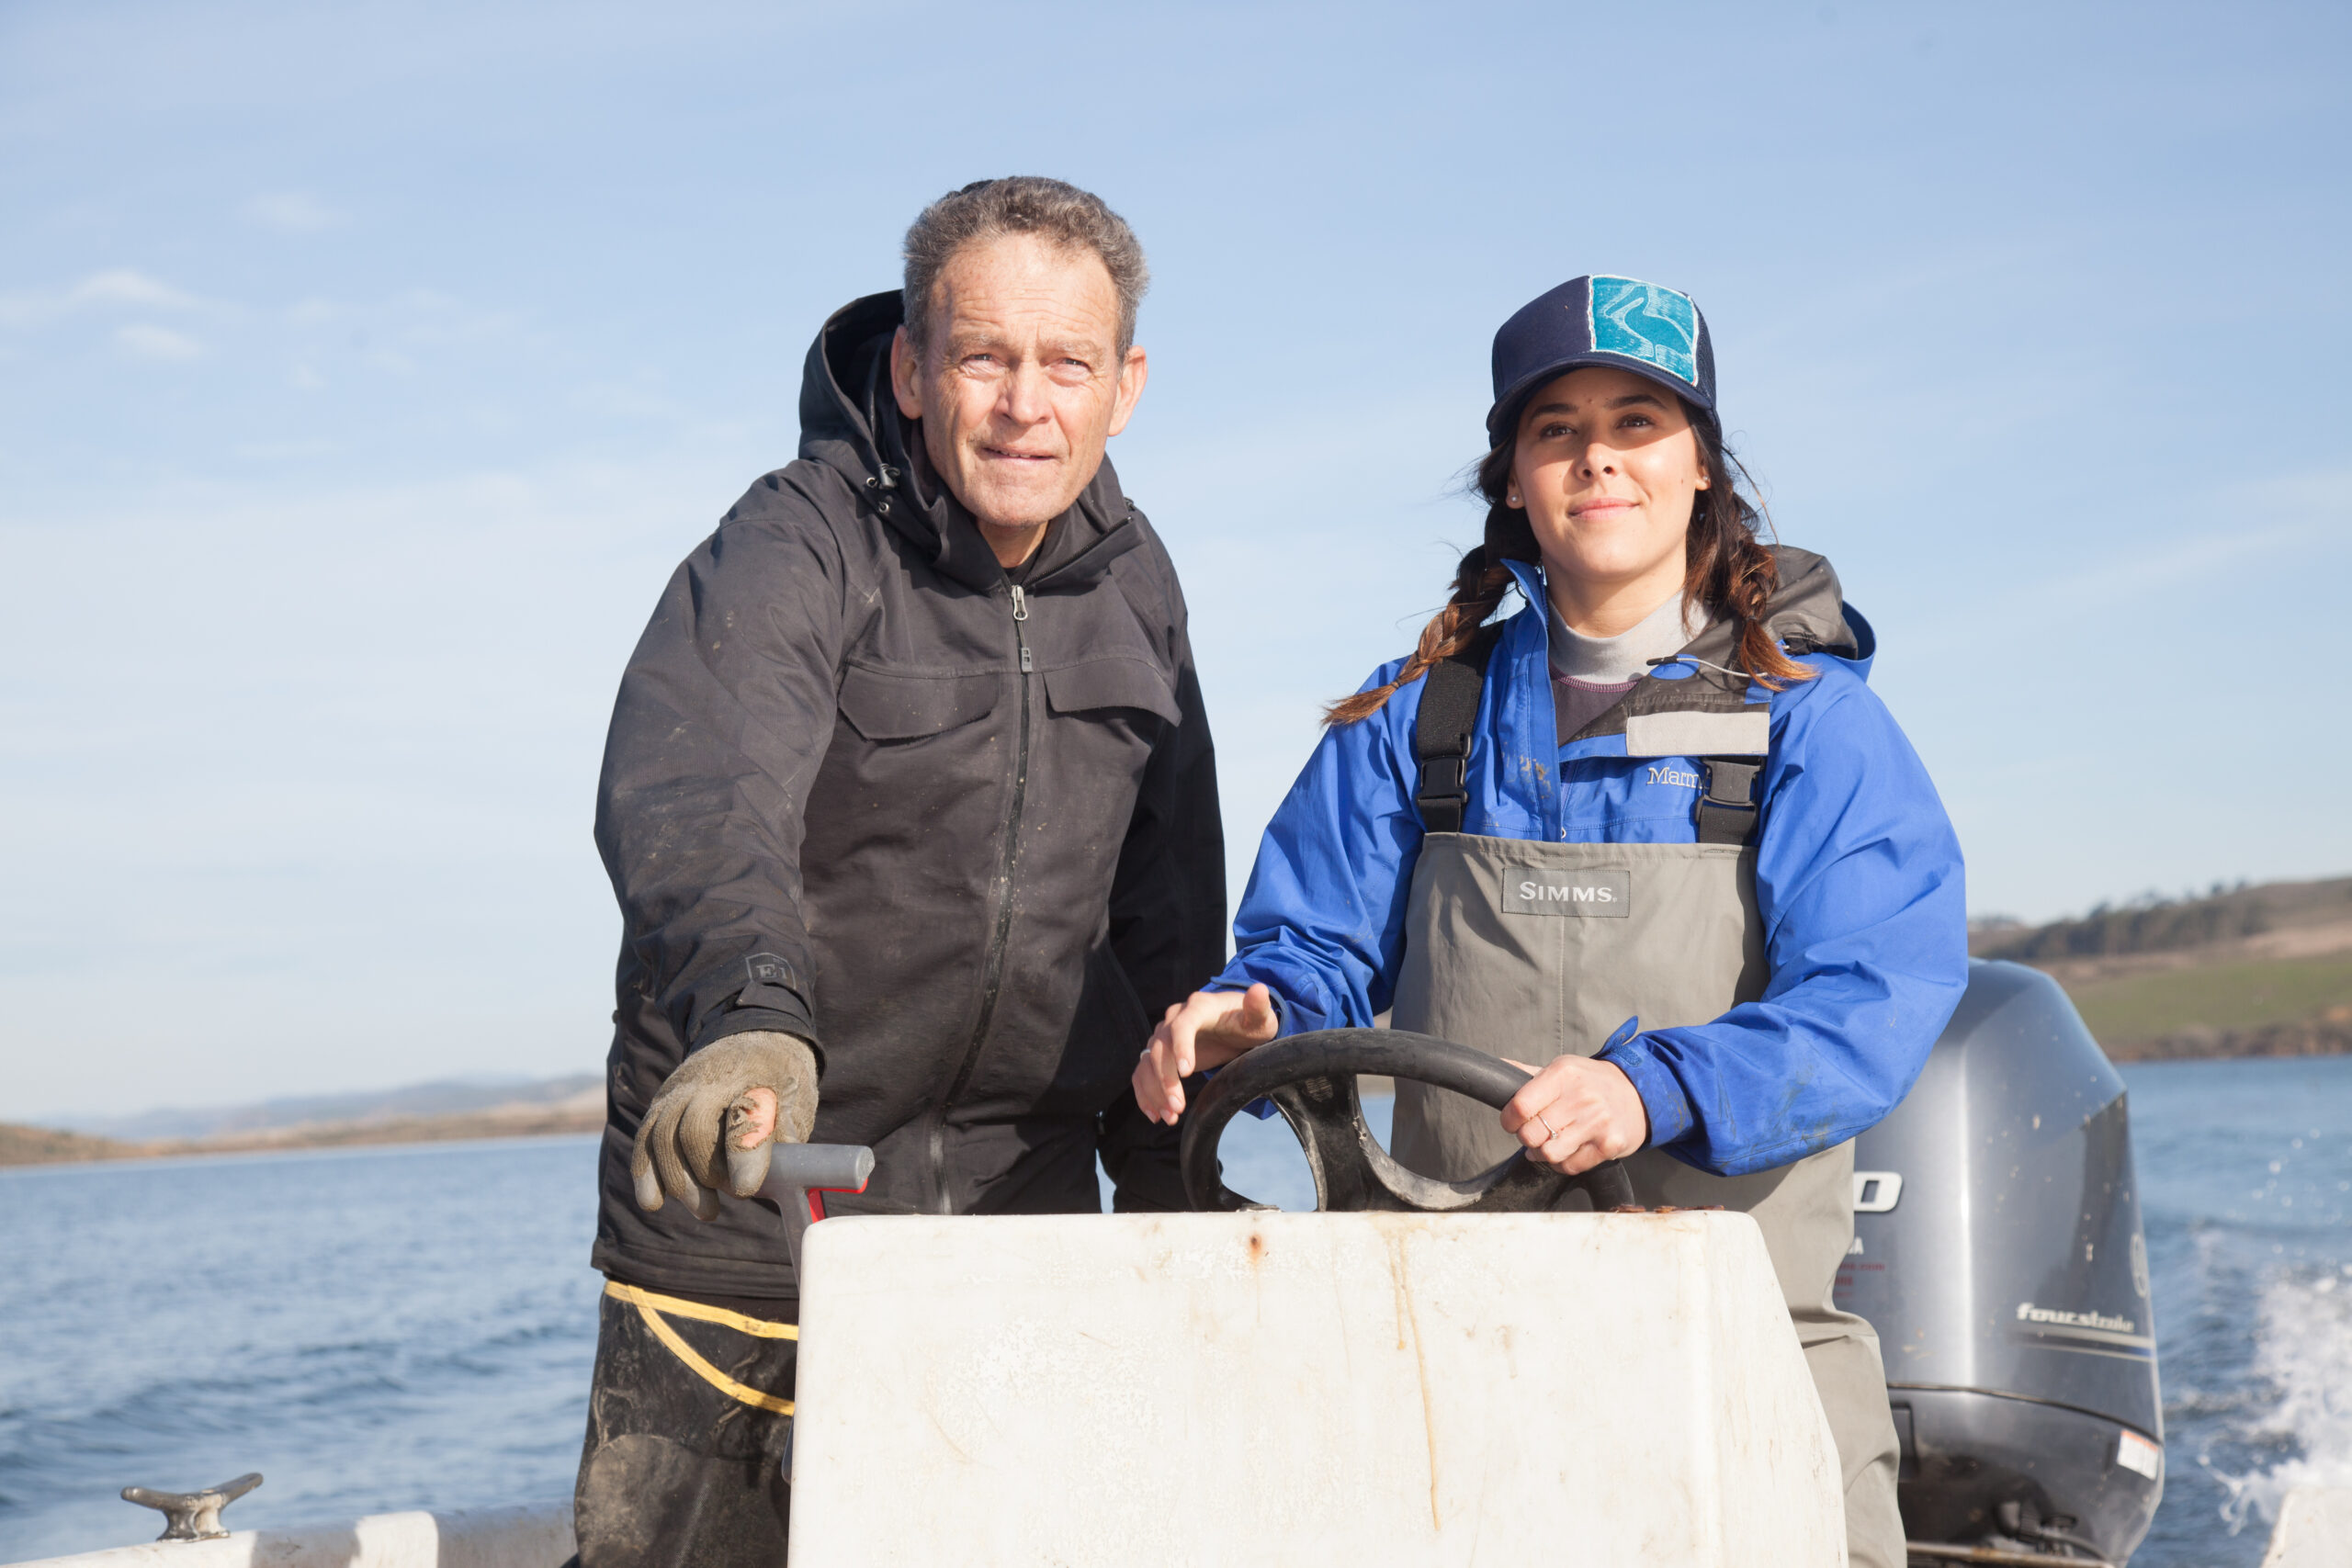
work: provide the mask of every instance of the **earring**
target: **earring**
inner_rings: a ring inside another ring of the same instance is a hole
[[[1515,509],[1520,507],[1521,503],[1519,496],[1515,493],[1511,493],[1507,496],[1507,506]]]

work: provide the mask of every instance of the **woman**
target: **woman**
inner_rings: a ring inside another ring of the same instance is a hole
[[[1183,1079],[1284,1032],[1368,1024],[1391,1007],[1394,1024],[1511,1056],[1550,1057],[1500,1114],[1440,1090],[1399,1083],[1393,1152],[1417,1169],[1461,1179],[1517,1149],[1568,1175],[1623,1157],[1642,1201],[1748,1211],[1762,1229],[1841,1452],[1851,1561],[1899,1568],[1905,1556],[1894,1491],[1896,1452],[1875,1336],[1829,1299],[1851,1232],[1851,1140],[1905,1095],[1965,985],[1964,900],[1958,843],[1920,761],[1864,681],[1875,640],[1818,556],[1759,545],[1722,440],[1707,327],[1686,295],[1629,278],[1575,278],[1516,313],[1496,335],[1488,454],[1477,468],[1487,525],[1416,650],[1330,709],[1324,739],[1268,829],[1236,924],[1238,954],[1211,986],[1169,1011],[1136,1068],[1135,1091],[1146,1113],[1172,1123],[1184,1109]],[[1527,606],[1497,626],[1485,625],[1513,589]]]

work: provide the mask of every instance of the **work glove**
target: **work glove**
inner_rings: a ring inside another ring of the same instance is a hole
[[[723,1186],[740,1198],[756,1194],[766,1179],[774,1144],[806,1142],[818,1105],[818,1070],[813,1050],[806,1041],[788,1033],[761,1031],[728,1035],[690,1055],[667,1078],[649,1107],[635,1138],[631,1166],[637,1201],[648,1213],[661,1209],[665,1194],[692,1204],[698,1218],[708,1222],[718,1214],[717,1190]],[[773,1092],[776,1108],[773,1133],[747,1150],[736,1145],[754,1117],[753,1089]]]

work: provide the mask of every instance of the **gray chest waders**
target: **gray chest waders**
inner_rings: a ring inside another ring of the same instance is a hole
[[[1754,884],[1760,755],[1705,758],[1698,842],[1690,844],[1551,843],[1462,833],[1468,747],[1492,636],[1430,671],[1416,734],[1419,806],[1427,830],[1414,875],[1391,1023],[1539,1066],[1559,1055],[1594,1055],[1629,1017],[1647,1030],[1704,1024],[1763,993],[1769,978]],[[1847,1143],[1776,1168],[1732,1179],[1704,1173],[1650,1147],[1624,1161],[1639,1201],[1647,1206],[1722,1207],[1749,1213],[1758,1224],[1838,1447],[1846,1490],[1851,1562],[1901,1568],[1905,1559],[1894,1487],[1897,1453],[1876,1335],[1866,1321],[1832,1305],[1834,1277],[1852,1240],[1852,1146]],[[1521,1147],[1491,1109],[1429,1085],[1397,1082],[1392,1154],[1411,1168],[1453,1180],[1477,1174]]]

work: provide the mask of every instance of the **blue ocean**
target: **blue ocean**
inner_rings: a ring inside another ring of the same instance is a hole
[[[0,1562],[125,1544],[153,1537],[158,1517],[118,1500],[126,1483],[184,1490],[257,1469],[267,1483],[232,1509],[232,1524],[299,1523],[398,1508],[488,1506],[567,1496],[582,1436],[599,1280],[589,1269],[595,1142],[583,1137],[0,1170]],[[2154,1276],[2167,1432],[2167,1493],[2139,1568],[2222,1568],[2258,1562],[2278,1498],[2298,1483],[2352,1484],[2352,1059],[2148,1065],[2126,1068]],[[1310,1207],[1305,1168],[1283,1124],[1243,1122],[1225,1144],[1228,1184],[1261,1200]]]

